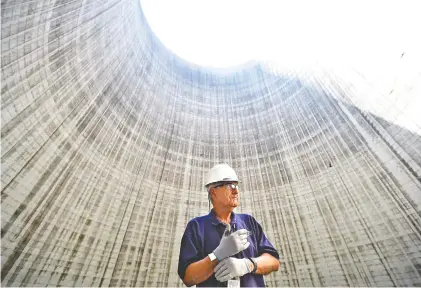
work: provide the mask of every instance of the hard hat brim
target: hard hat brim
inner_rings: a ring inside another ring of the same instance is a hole
[[[212,182],[204,185],[205,188],[209,186],[210,185],[220,183],[233,182],[242,183],[242,181],[236,179],[232,179],[228,180],[229,179],[225,180],[224,180]]]

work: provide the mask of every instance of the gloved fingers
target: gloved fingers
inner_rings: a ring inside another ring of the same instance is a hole
[[[240,229],[235,232],[232,234],[243,235],[248,235],[248,230],[246,229]]]
[[[215,278],[217,278],[217,279],[222,277],[223,276],[224,276],[230,272],[228,268],[224,266],[224,267],[218,270],[219,271],[215,273]]]
[[[225,282],[231,279],[232,277],[230,273],[227,273],[229,274],[223,276],[218,279],[216,279],[220,282]]]
[[[240,236],[239,234],[239,239],[242,240],[244,240],[248,238],[248,234],[241,234]]]
[[[245,240],[243,240],[240,242],[242,246],[247,245],[245,244],[249,241]]]
[[[247,242],[244,246],[244,250],[248,248],[250,246],[250,242]]]
[[[224,270],[223,272],[216,275],[215,276],[215,277],[217,280],[222,282],[220,279],[224,277],[225,277],[230,274],[230,272],[227,268],[227,270]]]
[[[219,270],[218,273],[215,273],[215,278],[219,279],[220,278],[230,273],[230,271],[227,267],[226,269],[223,268]]]
[[[224,267],[225,269],[222,270],[224,270],[227,268],[225,264],[225,261],[222,261],[218,263],[214,269],[214,272],[217,273],[218,273],[219,270]]]

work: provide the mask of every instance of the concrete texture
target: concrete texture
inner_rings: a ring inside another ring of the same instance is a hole
[[[176,272],[181,237],[188,219],[208,213],[206,193],[202,186],[204,174],[216,163],[228,162],[243,180],[238,212],[252,214],[262,225],[268,237],[283,256],[281,270],[264,278],[269,286],[421,286],[421,129],[409,131],[371,113],[363,104],[373,96],[361,88],[366,81],[358,72],[347,78],[328,70],[318,75],[296,70],[280,74],[264,63],[249,63],[233,71],[210,70],[187,63],[166,49],[151,31],[136,0],[81,1],[1,1],[1,38],[1,239],[2,286],[183,286]],[[384,111],[404,118],[406,105],[390,106]],[[416,79],[399,90],[402,94],[420,79]],[[378,93],[375,105],[386,100]]]

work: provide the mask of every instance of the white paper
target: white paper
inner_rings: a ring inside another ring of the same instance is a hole
[[[228,286],[226,287],[234,287],[238,288],[237,287],[239,288],[240,286],[240,280],[228,280]]]

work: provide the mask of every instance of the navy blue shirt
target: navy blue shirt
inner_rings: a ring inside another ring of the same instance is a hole
[[[193,263],[203,259],[215,250],[219,244],[226,226],[224,223],[217,219],[213,210],[207,215],[194,218],[188,223],[181,242],[178,270],[179,277],[183,280],[188,266]],[[230,256],[238,258],[257,257],[265,253],[269,253],[277,259],[279,259],[279,255],[277,251],[269,241],[264,234],[261,225],[251,215],[243,214],[236,214],[231,212],[231,231],[233,232],[242,229],[246,229],[253,233],[248,238],[250,246],[236,255]],[[264,280],[262,275],[248,273],[240,278],[240,283],[241,287],[264,287]],[[214,274],[203,282],[198,284],[197,287],[226,287],[228,282],[221,282],[217,281]]]

